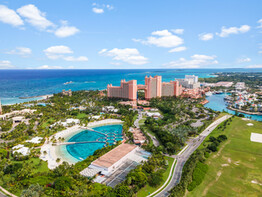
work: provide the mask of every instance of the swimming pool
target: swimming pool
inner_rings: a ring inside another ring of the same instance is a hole
[[[82,143],[66,145],[66,151],[72,156],[79,161],[85,159],[89,156],[93,154],[96,150],[101,148],[105,146],[107,142],[111,145],[115,142],[123,139],[121,138],[116,138],[113,136],[122,136],[122,125],[118,124],[116,125],[109,125],[96,127],[92,128],[94,131],[85,130],[71,137],[68,141],[69,142],[85,142],[83,143]]]

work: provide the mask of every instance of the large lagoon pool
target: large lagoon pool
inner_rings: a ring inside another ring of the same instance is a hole
[[[95,127],[91,128],[95,131],[85,130],[75,135],[68,140],[68,142],[89,142],[87,143],[82,143],[66,145],[66,151],[73,157],[79,161],[86,159],[88,156],[93,155],[94,152],[98,149],[100,149],[106,145],[107,142],[111,146],[114,142],[122,140],[122,125],[116,124],[118,125],[110,125]]]
[[[206,99],[210,102],[206,104],[205,107],[207,107],[217,111],[223,111],[223,110],[229,113],[234,115],[235,113],[235,111],[227,109],[226,102],[224,101],[224,97],[228,95],[226,94],[214,94],[214,95],[206,97]],[[246,117],[254,120],[261,121],[262,121],[262,116],[260,115],[252,115],[241,113],[242,114]]]

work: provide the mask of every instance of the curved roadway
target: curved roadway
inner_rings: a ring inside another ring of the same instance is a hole
[[[177,162],[175,166],[175,169],[172,176],[171,180],[165,188],[160,192],[159,192],[159,190],[156,191],[150,195],[148,196],[154,196],[158,197],[167,196],[169,195],[169,191],[175,186],[179,183],[182,174],[182,170],[185,163],[193,152],[197,149],[208,135],[221,123],[227,119],[231,117],[231,115],[226,115],[222,117],[215,121],[211,124],[197,137],[191,140],[188,144],[188,146],[186,150],[179,155],[175,156]],[[158,191],[159,193],[155,195],[153,194],[157,193]],[[173,170],[169,171],[172,172],[172,171]]]

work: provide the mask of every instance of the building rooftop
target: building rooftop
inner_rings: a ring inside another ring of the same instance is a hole
[[[107,167],[107,168],[113,165],[114,164],[126,155],[137,147],[136,145],[128,144],[122,144],[118,146],[104,155],[97,159],[91,164],[99,166]]]

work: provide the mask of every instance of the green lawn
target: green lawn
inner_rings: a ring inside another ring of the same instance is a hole
[[[88,116],[84,113],[79,113],[76,118],[79,119],[81,119],[86,117]]]
[[[205,196],[211,197],[218,196],[262,196],[262,186],[251,182],[252,180],[262,184],[262,143],[251,142],[250,139],[251,132],[260,133],[262,134],[262,123],[255,121],[246,121],[241,119],[243,118],[235,117],[223,132],[222,129],[216,128],[210,136],[218,137],[218,135],[225,134],[228,138],[228,140],[222,143],[219,147],[218,152],[212,153],[206,161],[206,163],[210,166],[203,182],[191,192],[186,193],[188,197]],[[254,126],[246,126],[250,122],[254,124]]]
[[[144,118],[140,120],[139,121],[139,125],[143,125],[146,119]]]
[[[28,163],[32,162],[35,164],[33,165],[37,167],[33,169],[32,169],[34,173],[42,172],[46,172],[49,171],[47,164],[47,162],[46,161],[42,161],[39,158],[31,158],[28,160],[25,161],[28,162]],[[24,161],[14,161],[14,163],[23,163]],[[40,164],[40,160],[41,162]]]
[[[45,128],[50,125],[54,122],[54,119],[53,118],[49,118],[48,120],[42,123],[41,127],[44,128]]]
[[[164,184],[168,177],[171,169],[172,163],[173,165],[174,158],[168,157],[166,155],[166,159],[168,160],[168,167],[166,171],[164,172],[163,176],[163,180],[158,187],[152,187],[148,185],[147,185],[140,190],[139,191],[137,194],[137,197],[144,197],[152,193],[162,186]]]

